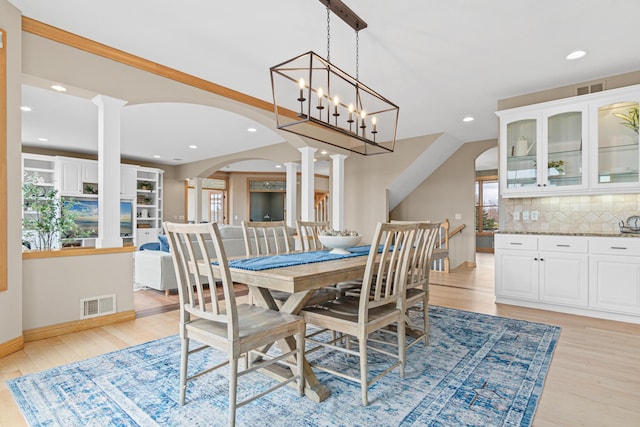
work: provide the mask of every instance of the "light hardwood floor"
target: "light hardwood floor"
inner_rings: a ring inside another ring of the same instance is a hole
[[[478,254],[478,268],[460,268],[448,275],[434,273],[431,278],[431,304],[501,316],[557,325],[563,328],[550,368],[533,424],[539,426],[640,426],[640,325],[617,322],[512,306],[494,304],[493,291],[493,256],[489,254]],[[0,425],[13,427],[26,425],[6,386],[5,380],[177,333],[178,311],[173,311],[139,318],[135,320],[26,344],[24,349],[0,360]]]

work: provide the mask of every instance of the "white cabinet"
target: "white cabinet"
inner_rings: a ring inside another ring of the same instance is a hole
[[[123,199],[135,199],[136,197],[137,170],[138,168],[135,166],[127,165],[120,165],[121,178],[121,182],[120,197]]]
[[[90,184],[97,184],[99,180],[98,177],[98,163],[95,161],[81,161],[82,167],[82,182]]]
[[[587,239],[570,236],[542,236],[497,234],[495,238],[496,292],[497,299],[503,298],[544,302],[581,307],[587,307],[588,277]]]
[[[146,243],[154,242],[158,242],[159,229],[153,228],[155,229],[137,229],[136,234],[136,246],[140,246]]]
[[[540,235],[495,234],[495,248],[496,302],[511,304],[631,322],[640,323],[640,237],[599,237]]]
[[[497,297],[503,297],[537,301],[539,296],[539,279],[537,255],[537,236],[495,234],[495,279],[496,283],[495,292]]]
[[[608,194],[615,192],[640,192],[640,176],[639,172],[640,148],[638,133],[638,107],[640,103],[640,85],[569,98],[496,112],[500,119],[500,188],[502,197],[533,197],[557,195]]]
[[[540,236],[538,240],[539,246],[540,286],[539,298],[541,302],[580,307],[588,307],[588,243],[586,238],[569,236]]]
[[[640,315],[640,238],[597,238],[593,237],[591,241],[589,303],[591,307],[623,314]]]
[[[82,196],[82,163],[78,160],[59,157],[56,159],[57,163],[57,169],[59,170],[60,182],[59,191],[62,196]]]

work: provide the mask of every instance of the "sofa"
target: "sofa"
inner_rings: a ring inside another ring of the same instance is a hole
[[[162,291],[168,294],[170,290],[177,289],[177,283],[172,259],[165,236],[159,236],[160,241],[153,244],[148,244],[142,245],[140,249],[134,253],[134,285],[138,288],[146,287]],[[246,252],[242,227],[230,225],[219,225],[219,229],[222,241],[227,257],[244,256]],[[295,232],[295,228],[288,228],[290,241],[292,243]]]

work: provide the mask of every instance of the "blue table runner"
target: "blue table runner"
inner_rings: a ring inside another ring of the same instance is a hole
[[[333,254],[326,250],[321,251],[301,252],[242,259],[238,259],[229,261],[229,267],[255,271],[313,263],[321,262],[368,255],[371,246],[367,245],[365,246],[358,246],[349,248],[350,254]]]

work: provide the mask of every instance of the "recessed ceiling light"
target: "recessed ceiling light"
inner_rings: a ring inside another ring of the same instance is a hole
[[[157,155],[153,155],[154,158],[159,158],[162,156],[155,154]]]
[[[314,158],[313,161],[316,162],[317,162],[317,159]]]
[[[255,128],[251,127],[246,130],[249,132],[255,132],[258,130]]]
[[[173,158],[174,161],[181,161],[184,159],[180,158]]]
[[[68,90],[63,86],[59,85],[52,85],[51,88],[56,91],[60,92],[64,92]]]
[[[327,155],[328,152],[326,150],[322,150],[320,153],[323,155]]]
[[[22,106],[20,107],[22,111],[27,112],[33,111],[32,110],[32,108],[28,106]]]
[[[38,141],[43,142],[48,142],[48,139],[46,138],[37,138]]]
[[[282,165],[278,164],[274,166],[276,167],[274,168],[282,168]]]
[[[199,147],[196,145],[189,145],[189,148],[192,149],[196,149]]]
[[[471,116],[467,116],[462,119],[464,123],[465,122],[470,122],[475,120],[475,118]]]
[[[585,51],[581,50],[577,50],[568,54],[566,57],[567,60],[573,60],[578,59],[583,57],[588,53]]]

